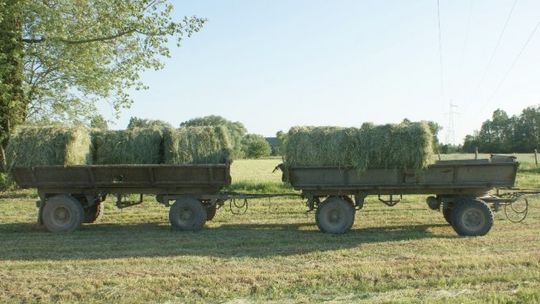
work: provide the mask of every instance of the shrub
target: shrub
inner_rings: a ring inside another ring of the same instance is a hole
[[[271,147],[267,140],[263,136],[254,134],[249,134],[244,136],[242,140],[242,149],[243,153],[246,158],[259,158],[269,156],[271,152]]]

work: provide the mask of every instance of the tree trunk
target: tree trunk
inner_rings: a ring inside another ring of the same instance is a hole
[[[2,15],[0,19],[0,126],[0,159],[2,170],[6,169],[6,160],[3,152],[5,147],[14,128],[25,121],[27,105],[24,99],[23,88],[23,59],[22,24],[17,0],[0,0],[0,4],[4,4]]]

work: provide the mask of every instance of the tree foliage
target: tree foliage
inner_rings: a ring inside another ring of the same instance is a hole
[[[287,137],[287,133],[281,130],[276,133],[277,144],[275,154],[278,155],[283,155],[285,150]]]
[[[462,147],[462,151],[468,153],[474,153],[479,146],[478,135],[478,131],[475,131],[473,135],[466,135],[464,139],[464,142]]]
[[[228,129],[230,133],[233,146],[232,158],[237,159],[244,157],[242,147],[242,138],[246,135],[247,131],[244,125],[240,122],[236,122],[230,121],[220,116],[212,115],[191,119],[180,124],[180,127],[201,126],[224,126]]]
[[[457,153],[461,152],[462,148],[462,146],[461,145],[447,144],[439,144],[437,152],[441,154],[450,154]]]
[[[426,123],[427,123],[433,135],[433,150],[437,152],[442,150],[443,148],[439,140],[438,136],[439,132],[443,129],[442,126],[435,122],[431,121],[427,121]]]
[[[127,129],[131,129],[145,127],[152,127],[167,128],[171,128],[173,127],[170,123],[160,120],[144,119],[135,117],[131,117],[127,127]]]
[[[23,122],[26,115],[26,110],[23,104],[23,48],[20,42],[22,32],[21,13],[16,10],[17,5],[17,1],[8,1],[0,0],[0,103],[0,143],[3,148],[6,145],[9,135],[15,126]],[[3,164],[5,159],[2,148],[0,157]]]
[[[162,69],[160,58],[169,56],[168,41],[171,37],[176,37],[178,44],[184,36],[188,36],[200,29],[204,20],[195,17],[187,18],[177,23],[171,19],[172,5],[166,1],[152,0],[111,1],[97,0],[87,0],[73,1],[59,1],[20,1],[23,18],[23,28],[25,96],[29,103],[28,116],[32,117],[46,115],[62,119],[86,117],[89,109],[93,109],[96,100],[108,100],[116,110],[130,105],[131,101],[128,94],[128,88],[142,89],[146,87],[139,79],[140,72],[146,69]]]
[[[243,153],[246,158],[255,158],[253,159],[269,156],[271,152],[271,147],[267,140],[263,136],[255,134],[248,134],[243,137],[242,142],[242,147]]]
[[[97,115],[92,118],[90,122],[90,127],[94,129],[104,130],[108,130],[108,121],[101,115]]]

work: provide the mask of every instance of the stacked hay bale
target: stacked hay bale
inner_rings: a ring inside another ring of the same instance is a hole
[[[11,137],[6,150],[6,158],[10,167],[18,166],[25,167],[44,165],[78,165],[91,164],[91,139],[88,129],[81,127],[73,127],[71,128],[59,126],[28,126],[18,128]]]
[[[365,124],[360,128],[316,127],[295,127],[289,130],[285,152],[285,166],[318,166],[353,167],[360,171],[370,168],[388,168],[421,169],[426,167],[430,164],[433,153],[433,136],[428,125],[423,122],[404,122],[400,124],[390,124],[378,126],[371,124]]]
[[[11,166],[69,165],[98,164],[102,165],[113,164],[185,164],[226,163],[231,161],[232,146],[228,129],[224,127],[184,127],[179,129],[151,127],[109,131],[105,130],[95,130],[91,132],[83,127],[72,128],[56,126],[20,127],[12,137],[6,150],[6,154]]]
[[[177,129],[167,129],[164,133],[164,163],[169,164],[194,164],[217,163],[226,163],[231,161],[232,146],[228,129],[222,126],[209,126],[205,127],[184,127]]]
[[[348,152],[354,150],[354,148],[346,148],[345,145],[349,146],[355,142],[348,139],[349,129],[334,127],[294,127],[289,130],[284,157],[287,165],[294,166],[337,166],[339,167],[348,166],[350,162],[350,156],[346,156]]]
[[[163,158],[162,137],[163,133],[162,129],[150,127],[151,128],[137,128],[126,130],[98,131],[93,131],[92,134],[94,160],[94,164],[157,164],[161,163]]]

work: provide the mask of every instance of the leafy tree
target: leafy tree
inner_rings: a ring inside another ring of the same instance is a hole
[[[47,1],[25,0],[0,0],[0,108],[0,146],[4,148],[14,127],[28,119],[87,121],[94,115],[96,100],[104,100],[110,103],[117,112],[124,107],[129,107],[132,102],[127,92],[131,89],[146,89],[139,76],[144,69],[159,69],[163,67],[161,58],[169,56],[168,39],[174,38],[179,46],[182,39],[200,30],[206,20],[195,17],[186,17],[178,22],[171,19],[172,4],[165,0],[132,0],[128,1],[92,0],[65,0]]]
[[[462,147],[458,145],[448,144],[440,144],[438,148],[439,149],[438,152],[440,152],[442,154],[446,154],[457,153],[461,151],[462,149]]]
[[[538,107],[529,107],[523,110],[520,116],[515,119],[514,134],[514,141],[513,150],[516,152],[530,152],[534,150],[540,148],[540,106]]]
[[[241,122],[233,122],[226,119],[220,116],[215,115],[205,116],[206,117],[195,118],[181,123],[180,125],[181,127],[202,126],[225,126],[229,131],[231,136],[231,140],[233,145],[233,149],[232,158],[238,159],[243,157],[242,140],[244,136],[247,132],[247,130]]]
[[[462,151],[468,153],[474,153],[476,149],[479,145],[478,136],[478,132],[474,132],[476,133],[473,135],[467,135],[464,140],[464,142],[462,147]]]
[[[484,122],[478,135],[479,151],[481,152],[496,153],[505,153],[512,152],[513,128],[513,118],[510,118],[505,111],[498,109],[493,112],[492,119]]]
[[[23,48],[19,41],[22,34],[22,24],[20,20],[20,13],[13,9],[18,5],[17,1],[12,1],[0,0],[0,103],[0,160],[2,163],[2,169],[5,169],[5,154],[3,149],[6,145],[9,138],[9,135],[14,127],[23,122],[26,115],[25,109],[22,105],[23,99]]]
[[[287,133],[281,130],[276,133],[276,137],[278,142],[276,150],[276,155],[284,155],[285,151],[287,137]]]
[[[14,182],[11,175],[7,173],[0,173],[0,191],[4,191],[9,189],[14,186]]]
[[[267,140],[263,136],[254,134],[248,134],[243,137],[242,142],[242,149],[244,154],[246,158],[259,158],[269,156],[271,152],[271,147]]]
[[[96,129],[104,130],[108,130],[108,123],[106,119],[101,115],[97,115],[92,118],[90,122],[90,127]]]
[[[131,117],[127,127],[127,129],[131,129],[141,127],[153,127],[168,128],[172,128],[172,125],[169,123],[161,120],[157,120],[145,119],[135,117]]]
[[[438,136],[439,132],[443,129],[442,126],[435,122],[431,121],[426,121],[430,130],[433,135],[433,147],[434,151],[440,151],[441,149],[440,144],[441,146]],[[441,151],[441,153],[445,153],[443,152]]]
[[[540,147],[540,107],[528,107],[518,116],[509,117],[505,111],[499,109],[493,112],[492,118],[483,123],[480,130],[471,135],[467,135],[464,142],[463,147],[463,152],[474,152],[477,146],[480,152],[491,153],[530,152]]]

